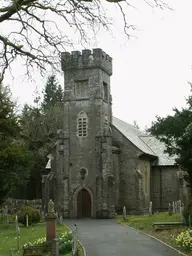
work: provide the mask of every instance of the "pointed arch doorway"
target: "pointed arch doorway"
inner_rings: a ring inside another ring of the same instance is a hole
[[[88,190],[84,188],[80,190],[77,195],[77,217],[80,218],[91,218],[92,208],[91,196]]]

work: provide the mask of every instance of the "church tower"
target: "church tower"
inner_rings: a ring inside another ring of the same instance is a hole
[[[64,72],[65,83],[64,100],[64,123],[63,132],[60,133],[57,148],[56,189],[57,198],[56,203],[59,211],[66,217],[93,217],[103,218],[112,217],[114,213],[114,179],[112,171],[112,136],[111,132],[112,112],[112,103],[110,91],[110,77],[112,74],[112,58],[100,49],[93,49],[93,50],[74,51],[70,53],[64,52],[61,57],[61,65]]]

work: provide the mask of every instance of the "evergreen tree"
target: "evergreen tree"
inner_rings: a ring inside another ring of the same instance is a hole
[[[33,155],[32,160],[33,164],[31,170],[30,182],[28,184],[26,192],[26,197],[29,199],[37,198],[41,197],[41,177],[42,173],[44,173],[47,160],[47,156],[50,152],[57,139],[57,130],[62,129],[63,125],[63,91],[61,87],[56,80],[55,76],[49,76],[45,88],[43,97],[43,101],[41,105],[37,104],[35,106],[31,106],[25,105],[23,109],[21,120],[22,131],[22,135],[25,141],[28,148]]]
[[[27,180],[29,176],[30,160],[31,156],[29,152],[26,148],[24,143],[20,135],[20,129],[19,125],[18,118],[15,113],[15,104],[11,100],[11,95],[9,89],[0,84],[0,205],[6,197],[13,191],[15,187],[23,183]]]
[[[55,75],[51,75],[53,76],[49,76],[45,87],[44,94],[44,98],[42,104],[43,111],[44,110],[49,109],[49,108],[54,106],[63,102],[63,91],[61,87],[61,85],[59,85],[56,79]]]
[[[187,101],[188,106],[179,110],[176,108],[173,109],[174,113],[173,115],[170,115],[164,118],[158,117],[156,119],[152,124],[151,128],[148,129],[149,132],[154,135],[166,144],[166,151],[171,155],[176,156],[176,161],[180,166],[185,173],[184,177],[188,184],[191,190],[192,195],[192,149],[191,151],[192,145],[192,98],[190,95]]]

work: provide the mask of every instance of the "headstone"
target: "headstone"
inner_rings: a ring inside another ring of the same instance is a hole
[[[168,213],[170,217],[172,214],[172,208],[171,203],[169,203],[168,208]]]
[[[149,207],[149,216],[152,216],[152,202],[150,200]]]
[[[19,252],[20,248],[20,229],[18,223],[18,217],[16,214],[15,219],[16,232],[17,244],[17,249]]]
[[[18,224],[18,216],[16,214],[15,218],[15,222],[16,230],[17,232]]]
[[[174,202],[175,206],[175,213],[177,213],[177,201]]]
[[[4,209],[4,216],[6,219],[7,224],[9,224],[9,217],[7,204]]]
[[[127,220],[126,219],[126,207],[124,205],[123,210],[123,221]]]
[[[175,213],[177,213],[177,201],[173,202],[175,203]]]
[[[172,204],[173,214],[175,213],[175,202],[173,200]]]
[[[182,205],[181,202],[181,200],[179,200],[178,203],[178,210],[180,213],[180,209]]]
[[[63,225],[63,217],[61,215],[59,218],[59,225]]]
[[[18,225],[17,232],[18,236],[20,236],[20,227]]]
[[[184,222],[183,211],[183,206],[181,204],[180,209],[180,216],[181,222]]]
[[[17,249],[19,252],[20,248],[20,229],[18,225],[17,232],[16,231],[17,235]]]
[[[176,204],[176,212],[179,212],[179,201],[177,201]]]
[[[26,215],[26,227],[28,227],[28,215]]]

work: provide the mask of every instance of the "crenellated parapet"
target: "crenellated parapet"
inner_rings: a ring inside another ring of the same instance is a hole
[[[61,66],[63,71],[75,70],[80,69],[100,68],[102,69],[110,75],[112,75],[112,58],[101,49],[97,48],[98,49],[93,49],[93,51],[86,49],[87,50],[82,50],[82,52],[78,51],[72,51],[71,53],[67,52],[63,52],[61,56]]]

